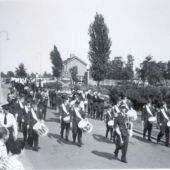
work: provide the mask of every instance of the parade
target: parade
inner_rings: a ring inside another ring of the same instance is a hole
[[[91,89],[85,92],[72,90],[69,94],[63,91],[55,92],[58,99],[56,104],[58,107],[60,118],[61,129],[60,130],[60,137],[67,141],[71,141],[81,148],[82,144],[83,133],[90,134],[95,127],[89,122],[88,118],[98,119],[100,121],[104,121],[106,125],[106,131],[105,136],[106,138],[110,137],[110,141],[115,145],[115,149],[113,153],[113,157],[117,158],[120,150],[122,151],[121,160],[122,162],[127,163],[127,159],[128,145],[129,141],[133,135],[133,123],[137,118],[137,113],[133,107],[133,103],[123,94],[106,104],[104,104],[104,96],[97,92],[92,93]],[[23,148],[32,150],[38,152],[40,148],[39,145],[39,140],[48,134],[50,130],[46,125],[46,112],[50,98],[49,97],[48,90],[35,85],[35,90],[32,89],[34,81],[27,79],[16,79],[18,78],[12,80],[9,88],[9,92],[7,96],[7,103],[1,105],[0,123],[1,125],[1,137],[3,140],[1,147],[2,152],[1,161],[2,169],[8,169],[6,161],[10,162],[9,153],[14,149],[10,146],[18,145]],[[169,131],[170,127],[169,114],[165,101],[160,101],[157,105],[153,106],[151,99],[147,98],[142,110],[141,123],[143,127],[143,139],[146,140],[146,136],[148,136],[147,140],[151,142],[152,124],[158,124],[160,128],[160,132],[157,135],[157,143],[159,143],[161,138],[165,135],[166,140],[165,145],[169,148]],[[22,141],[17,140],[18,132],[22,132]],[[103,106],[100,105],[102,100]],[[20,141],[20,145],[16,143]],[[96,98],[98,99],[96,103]]]
[[[40,0],[11,0],[9,1],[0,1],[0,129],[0,170],[79,169],[128,169],[169,168],[170,142],[170,54],[169,48],[170,40],[170,19],[170,2],[166,0],[118,0],[68,0],[50,0],[46,1]]]

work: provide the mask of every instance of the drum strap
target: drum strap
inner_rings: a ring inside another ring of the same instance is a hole
[[[21,109],[25,108],[24,107],[21,101],[19,99],[19,104]]]
[[[76,109],[78,108],[74,108],[76,115],[76,116],[82,120],[83,119],[80,114],[78,110]]]
[[[120,111],[117,105],[115,105],[114,108],[118,114]]]
[[[152,117],[153,115],[149,107],[149,106],[146,105],[146,109],[148,113],[149,113]]]
[[[38,119],[36,114],[33,108],[31,108],[31,112],[34,119],[38,122]]]
[[[68,115],[69,115],[69,112],[67,110],[65,105],[63,104],[62,103],[62,108],[64,112]]]
[[[161,111],[165,119],[167,119],[169,122],[169,119],[167,115],[168,114],[166,114],[164,109],[161,109]]]

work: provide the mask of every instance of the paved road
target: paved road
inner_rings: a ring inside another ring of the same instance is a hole
[[[48,110],[48,115],[46,123],[50,130],[49,135],[40,139],[40,145],[41,149],[37,152],[26,150],[24,155],[24,159],[23,161],[26,166],[32,169],[65,169],[63,168],[72,169],[99,169],[122,168],[169,168],[170,166],[169,157],[170,153],[170,149],[163,146],[155,143],[149,143],[143,142],[141,136],[134,134],[134,137],[130,139],[128,151],[128,164],[121,163],[120,161],[113,158],[113,151],[115,147],[110,140],[104,137],[105,131],[105,126],[103,121],[89,119],[94,126],[94,131],[90,134],[83,134],[83,142],[84,144],[81,148],[71,142],[67,142],[59,137],[60,127],[58,114],[52,110]],[[71,132],[69,138],[71,139]]]
[[[134,134],[134,137],[130,139],[127,158],[129,162],[126,164],[114,159],[113,156],[113,152],[115,145],[108,139],[104,138],[105,132],[105,125],[103,121],[89,119],[94,126],[94,130],[89,134],[83,134],[83,145],[81,148],[71,142],[67,142],[60,138],[60,128],[59,117],[55,110],[48,110],[47,119],[46,123],[50,130],[48,136],[42,137],[39,144],[40,148],[39,152],[35,152],[31,150],[25,150],[22,159],[24,165],[26,169],[103,169],[124,168],[170,168],[170,163],[169,158],[170,152],[170,148],[167,148],[162,145],[158,145],[154,142],[155,143],[148,143],[143,141],[140,135]],[[70,134],[70,140],[72,139]],[[20,137],[22,136],[20,133]]]

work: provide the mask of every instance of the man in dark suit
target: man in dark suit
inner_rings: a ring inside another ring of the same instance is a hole
[[[147,102],[145,106],[143,106],[141,118],[142,119],[143,131],[143,137],[145,140],[146,133],[148,130],[148,141],[151,141],[151,136],[152,126],[153,126],[151,122],[148,121],[149,118],[153,116],[155,116],[154,108],[152,107],[151,103],[151,99],[149,98],[148,97]]]
[[[126,106],[123,105],[118,108],[120,108],[120,112],[116,118],[115,116],[114,123],[114,129],[118,129],[120,130],[116,130],[116,136],[117,134],[116,143],[116,148],[114,152],[115,154],[115,158],[119,157],[118,156],[119,151],[121,148],[122,153],[121,160],[122,162],[127,163],[127,159],[126,158],[128,145],[129,139],[128,128],[127,124],[128,124],[127,118],[125,112],[126,114],[127,109]]]
[[[61,138],[63,138],[64,130],[66,130],[65,134],[65,138],[68,142],[69,138],[68,140],[69,135],[70,125],[70,116],[69,105],[68,98],[67,96],[63,96],[63,98],[62,96],[63,102],[60,106],[60,112],[61,126],[61,130],[60,135],[61,133]],[[66,121],[65,118],[68,118]]]
[[[166,141],[165,146],[169,147],[169,139],[170,127],[167,126],[167,122],[169,121],[169,116],[168,111],[166,105],[166,103],[164,102],[160,102],[162,103],[158,103],[157,108],[158,106],[157,118],[157,122],[160,127],[160,131],[157,137],[157,143],[159,143],[161,138],[165,135],[163,134],[165,134]]]

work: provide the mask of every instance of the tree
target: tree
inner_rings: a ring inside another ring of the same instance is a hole
[[[152,56],[147,56],[144,61],[140,64],[140,68],[137,68],[137,72],[138,76],[143,82],[148,81],[149,84],[153,85],[157,85],[157,83],[161,83],[162,78],[163,80],[163,75],[162,68],[161,70],[159,64],[152,60]]]
[[[70,71],[69,69],[73,83],[77,83],[79,80],[77,77],[78,70],[77,66],[73,66],[75,67],[70,68]]]
[[[15,76],[13,72],[12,71],[8,71],[6,75],[7,78],[10,78]]]
[[[133,67],[134,63],[133,65],[134,57],[133,56],[129,54],[127,57],[127,61],[125,69],[126,70],[127,78],[128,79],[133,79],[134,75]]]
[[[109,37],[108,36],[109,31],[104,21],[104,17],[100,14],[96,13],[94,22],[89,26],[89,34],[90,38],[89,45],[89,49],[88,56],[91,63],[90,70],[92,78],[97,82],[98,89],[99,89],[100,81],[101,81],[105,78],[107,69],[107,65],[111,51],[110,49],[111,45],[111,41]]]
[[[27,75],[25,67],[23,63],[20,63],[19,67],[17,68],[16,69],[16,76],[19,77],[27,77]]]
[[[54,44],[54,49],[51,51],[50,56],[51,61],[53,66],[52,65],[53,76],[57,78],[57,79],[61,76],[63,65],[63,63],[59,52],[56,46]]]
[[[1,77],[4,78],[6,77],[6,74],[3,72],[1,72]]]

